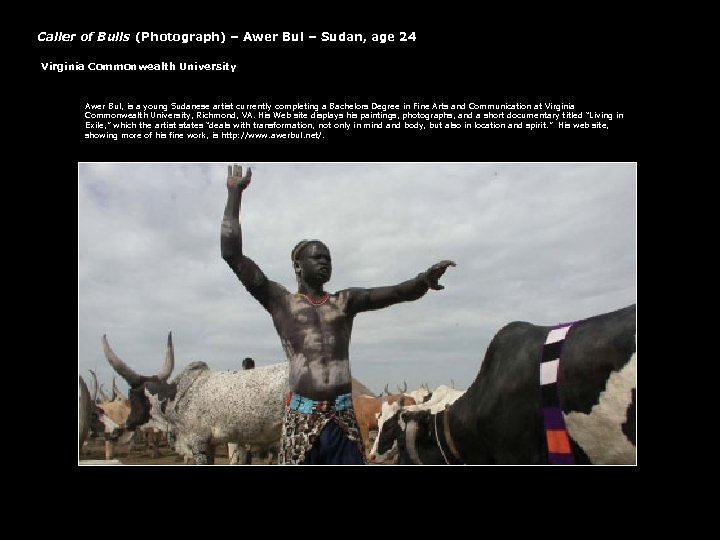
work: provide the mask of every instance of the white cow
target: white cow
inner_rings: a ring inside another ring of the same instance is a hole
[[[211,370],[205,362],[193,362],[171,382],[167,381],[174,366],[174,353],[171,334],[169,334],[165,364],[160,374],[153,376],[138,375],[113,352],[104,335],[102,341],[105,355],[111,365],[130,385],[129,397],[131,410],[127,422],[128,430],[144,424],[152,418],[168,425],[174,436],[176,451],[184,456],[191,455],[196,464],[214,464],[215,447],[219,444],[235,443],[241,446],[249,445],[262,449],[277,444],[280,440],[285,398],[289,390],[287,362],[235,372],[219,372]]]

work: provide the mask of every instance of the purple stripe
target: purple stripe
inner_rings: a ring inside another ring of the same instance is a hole
[[[549,344],[547,343],[541,348],[540,363],[558,359],[558,376],[556,382],[543,385],[541,383],[541,391],[543,403],[548,404],[543,407],[544,428],[546,432],[549,430],[561,430],[568,436],[560,405],[559,379],[563,345],[574,323],[564,323],[553,327],[546,337],[546,343],[552,330],[569,327],[564,338]],[[555,465],[575,465],[574,456],[572,451],[569,453],[554,453],[548,452],[548,463]]]
[[[543,411],[544,419],[544,426],[546,430],[561,430],[565,431],[565,426],[562,414],[560,407],[554,406],[552,407],[544,407]]]
[[[549,463],[555,465],[573,465],[575,464],[572,452],[569,454],[549,453],[548,456]]]

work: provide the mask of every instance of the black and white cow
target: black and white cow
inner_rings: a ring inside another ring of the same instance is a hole
[[[113,352],[104,335],[102,341],[104,354],[114,370],[130,384],[130,413],[125,424],[128,430],[147,424],[152,418],[168,426],[173,435],[176,451],[186,457],[192,456],[196,464],[213,464],[215,448],[218,444],[234,443],[242,447],[247,444],[259,449],[276,445],[280,439],[285,397],[289,388],[287,362],[236,372],[220,372],[211,370],[205,362],[193,362],[169,383],[168,379],[174,367],[174,353],[171,334],[169,333],[165,363],[160,374],[153,376],[138,375]]]
[[[476,379],[464,395],[444,411],[434,415],[430,411],[399,412],[386,422],[378,436],[378,461],[387,460],[398,452],[400,464],[548,464],[547,436],[543,422],[542,391],[540,381],[540,355],[551,327],[538,326],[525,322],[513,322],[501,329],[491,341]],[[557,391],[575,464],[636,464],[635,420],[636,400],[636,305],[576,322],[565,337],[557,373]]]
[[[434,390],[428,392],[423,401],[407,406],[398,401],[392,404],[388,402],[382,404],[380,413],[377,419],[378,435],[382,430],[383,425],[399,411],[407,412],[420,411],[428,411],[431,413],[436,413],[443,410],[447,405],[451,405],[465,393],[461,390],[457,390],[446,385],[440,385]],[[379,435],[375,439],[371,450],[368,457],[370,462],[381,463],[384,461],[386,456],[382,455],[378,456]]]

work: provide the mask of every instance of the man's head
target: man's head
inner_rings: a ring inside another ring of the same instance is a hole
[[[252,369],[255,367],[255,363],[253,359],[250,357],[246,357],[242,362],[242,366],[243,370],[247,370]]]
[[[332,269],[331,258],[329,250],[325,244],[318,240],[302,240],[292,249],[291,256],[294,270],[298,279],[310,284],[318,286],[323,284],[330,280]]]

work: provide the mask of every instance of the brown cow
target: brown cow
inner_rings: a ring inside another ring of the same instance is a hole
[[[113,395],[114,399],[106,399],[97,403],[97,394],[93,395],[93,399],[97,404],[96,406],[102,411],[101,420],[104,428],[105,444],[105,452],[106,460],[113,459],[114,444],[121,435],[120,442],[127,442],[131,434],[128,433],[124,434],[125,423],[130,413],[130,406],[129,401],[125,400],[115,386],[113,381],[114,390]],[[93,370],[89,370],[92,375],[94,383],[93,386],[95,394],[99,388],[97,378]],[[117,391],[119,395],[114,392]]]
[[[416,401],[411,397],[401,394],[390,394],[386,385],[384,391],[387,395],[387,399],[383,398],[381,393],[380,397],[364,394],[353,394],[352,398],[355,415],[366,454],[370,451],[371,447],[369,437],[370,430],[378,430],[378,425],[377,420],[381,410],[382,402],[394,403],[399,400],[402,406],[415,405]]]

